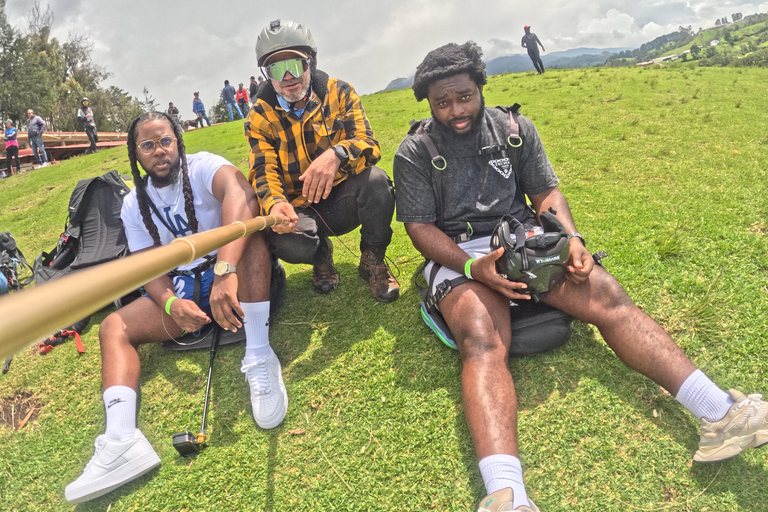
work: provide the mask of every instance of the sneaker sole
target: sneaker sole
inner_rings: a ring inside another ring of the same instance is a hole
[[[693,461],[701,463],[718,462],[723,461],[738,456],[745,448],[756,448],[768,444],[768,432],[762,431],[748,436],[732,438],[717,447],[705,451],[698,449],[694,455]]]
[[[73,503],[82,503],[102,496],[123,485],[138,478],[161,464],[161,460],[157,454],[153,452],[145,455],[120,468],[96,481],[92,484],[69,492],[65,491],[65,496],[68,502]],[[93,490],[94,485],[98,487],[99,483],[104,484],[108,484],[104,487]],[[116,477],[124,479],[116,483],[108,483],[113,481]],[[85,492],[87,494],[79,494]]]

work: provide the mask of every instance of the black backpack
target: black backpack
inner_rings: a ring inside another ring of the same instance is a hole
[[[97,177],[80,180],[71,194],[64,230],[52,252],[41,252],[35,260],[33,266],[34,280],[36,285],[61,277],[75,271],[117,259],[128,255],[129,251],[120,215],[123,200],[130,190],[115,169]],[[74,330],[81,332],[87,326],[90,316],[76,323]],[[127,302],[141,295],[136,291],[116,302]]]
[[[129,253],[120,215],[123,199],[130,191],[115,169],[101,176],[79,181],[71,195],[68,208],[68,214],[64,230],[59,239],[55,248],[49,253],[43,252],[36,258],[33,266],[35,284],[40,284],[67,274],[72,271],[96,265],[122,257]]]

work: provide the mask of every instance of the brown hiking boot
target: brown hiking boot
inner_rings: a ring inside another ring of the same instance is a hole
[[[320,242],[325,242],[327,249],[323,251],[327,254],[322,256],[319,262],[313,264],[313,282],[314,290],[320,294],[327,294],[336,290],[339,283],[339,274],[333,264],[333,246],[330,239],[324,239]]]
[[[371,294],[377,301],[384,303],[391,303],[399,297],[400,286],[396,279],[392,275],[388,266],[383,259],[379,259],[372,251],[367,250],[362,252],[358,271],[361,278],[369,283]]]

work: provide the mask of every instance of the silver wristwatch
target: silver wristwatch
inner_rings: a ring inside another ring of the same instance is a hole
[[[226,262],[222,261],[218,261],[214,266],[214,274],[217,276],[223,276],[232,273],[236,273],[236,267]]]

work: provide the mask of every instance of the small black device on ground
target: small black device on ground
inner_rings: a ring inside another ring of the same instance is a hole
[[[214,327],[211,348],[207,382],[205,396],[203,415],[201,428],[198,434],[196,435],[189,431],[179,433],[172,436],[173,446],[181,456],[189,456],[197,454],[204,447],[207,438],[206,427],[207,406],[208,406],[213,364],[221,335],[222,328],[216,324]]]

